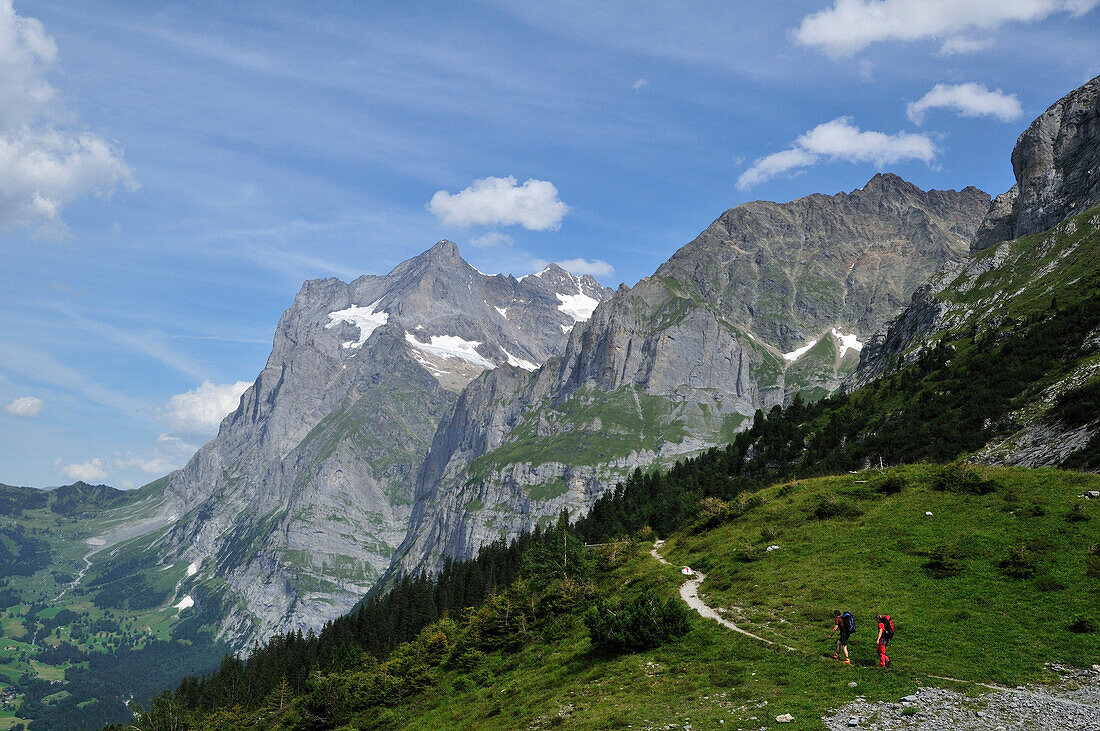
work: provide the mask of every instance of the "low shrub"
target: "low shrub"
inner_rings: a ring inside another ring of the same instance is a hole
[[[835,495],[824,495],[818,497],[811,510],[812,516],[819,520],[847,517],[857,517],[863,513],[855,504],[839,498]]]
[[[1022,544],[1011,549],[1008,558],[999,562],[999,568],[1002,574],[1011,578],[1023,579],[1029,578],[1035,574],[1037,566],[1037,562],[1032,551]]]
[[[1079,634],[1091,634],[1096,632],[1096,626],[1094,622],[1086,618],[1078,618],[1066,628],[1071,632]]]
[[[1075,503],[1065,517],[1066,521],[1072,523],[1089,521],[1089,517],[1085,511],[1084,506],[1080,503]]]
[[[984,479],[974,468],[959,460],[939,469],[930,484],[933,490],[963,494],[986,495],[995,491],[999,486],[996,481]]]
[[[680,600],[671,598],[664,602],[647,595],[642,595],[624,605],[614,608],[600,602],[586,613],[585,620],[593,646],[614,652],[646,650],[660,646],[689,632],[689,611]]]
[[[900,493],[904,488],[906,484],[905,480],[901,475],[894,471],[890,471],[881,474],[872,484],[873,489],[878,493],[884,495],[888,495]]]
[[[950,547],[944,546],[936,549],[930,554],[928,559],[922,566],[923,570],[933,579],[943,579],[958,575],[962,571],[963,567],[957,552]]]

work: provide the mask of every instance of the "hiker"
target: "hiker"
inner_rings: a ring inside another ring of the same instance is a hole
[[[842,613],[838,610],[834,610],[834,626],[828,637],[830,638],[839,630],[840,634],[837,640],[837,650],[832,659],[840,659],[840,653],[842,648],[844,655],[844,664],[851,664],[848,649],[848,643],[850,635],[854,629],[854,616],[849,612]]]
[[[890,615],[885,614],[875,616],[878,622],[878,635],[876,641],[876,646],[879,659],[879,667],[888,667],[892,661],[886,654],[886,646],[894,635],[894,626]]]

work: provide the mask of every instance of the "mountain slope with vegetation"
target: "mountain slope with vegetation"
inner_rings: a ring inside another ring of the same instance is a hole
[[[189,728],[308,728],[495,727],[504,728],[665,726],[669,723],[759,728],[784,712],[795,716],[794,728],[818,728],[821,716],[859,696],[894,701],[943,675],[974,682],[1015,685],[1052,679],[1045,663],[1087,666],[1100,650],[1095,594],[1100,588],[1100,500],[1086,500],[1081,493],[1100,487],[1100,476],[1068,472],[924,465],[783,483],[753,492],[733,490],[705,501],[671,533],[664,554],[708,572],[703,594],[753,631],[796,648],[793,652],[758,642],[683,611],[675,591],[683,576],[648,555],[654,534],[647,529],[585,549],[575,535],[598,531],[598,520],[541,532],[514,554],[516,579],[480,603],[425,624],[407,643],[378,656],[365,652],[348,625],[301,642],[295,653],[269,649],[244,666],[224,666],[221,674],[158,700],[148,719],[174,719]],[[831,644],[825,641],[835,607],[854,610],[859,626],[851,644],[854,668],[828,660]],[[895,615],[899,634],[891,649],[895,662],[888,673],[873,667],[872,615],[880,610]],[[666,492],[689,492],[715,465],[704,456],[666,475]],[[425,613],[438,609],[428,583],[397,589]],[[307,645],[330,648],[312,676],[300,669]],[[505,552],[482,560],[484,571],[510,565]],[[344,651],[330,651],[336,634],[345,634]]]

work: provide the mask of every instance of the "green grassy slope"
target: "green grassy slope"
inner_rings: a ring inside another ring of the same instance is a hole
[[[688,634],[650,651],[617,655],[594,647],[583,619],[594,605],[616,606],[636,597],[675,598],[682,578],[677,567],[658,564],[649,554],[652,534],[587,550],[587,570],[565,581],[539,568],[483,607],[433,625],[382,663],[366,659],[312,681],[305,697],[272,695],[258,710],[232,709],[190,717],[192,726],[207,728],[621,728],[634,727],[773,728],[775,715],[791,713],[796,721],[786,728],[820,728],[820,717],[857,696],[894,701],[922,685],[946,683],[928,676],[1010,684],[1045,681],[1047,661],[1088,666],[1100,653],[1100,502],[1079,497],[1084,490],[1100,489],[1099,476],[1051,470],[987,469],[919,465],[885,472],[865,472],[779,484],[757,492],[736,510],[713,500],[703,503],[697,523],[674,534],[661,550],[672,560],[707,572],[701,594],[746,628],[796,647],[793,652],[760,643],[692,613]],[[859,623],[851,644],[853,667],[831,661],[827,635],[834,608],[853,610]],[[887,672],[873,666],[874,612],[893,614],[899,632],[891,648],[894,664]]]

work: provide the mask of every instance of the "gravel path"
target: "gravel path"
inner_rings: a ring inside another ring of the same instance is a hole
[[[699,587],[706,577],[703,573],[694,571],[688,580],[683,583],[680,588],[680,594],[685,603],[705,618],[712,619],[729,629],[759,641],[773,646],[778,644],[746,630],[721,616],[718,611],[708,605],[699,597],[698,592]],[[664,540],[657,540],[650,554],[662,564],[671,565],[658,551]],[[791,651],[796,651],[795,648],[781,644],[777,645]]]
[[[1100,665],[1094,665],[1092,670],[1079,670],[1055,665],[1051,668],[1061,676],[1055,685],[1003,688],[975,697],[969,697],[954,691],[941,688],[920,688],[917,693],[894,702],[874,702],[858,699],[840,709],[835,715],[822,718],[827,729],[873,728],[886,730],[951,731],[955,729],[1001,731],[1033,730],[1048,731],[1100,731]]]

